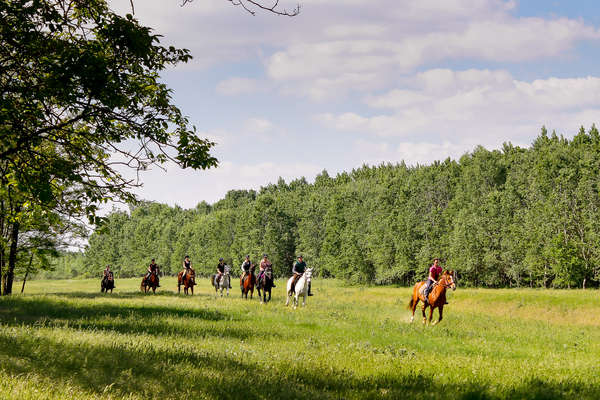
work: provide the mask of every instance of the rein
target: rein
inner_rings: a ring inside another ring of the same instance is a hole
[[[441,286],[445,288],[451,288],[452,286],[452,284],[448,284],[447,282],[445,283],[440,283],[436,281],[434,285],[435,286]]]

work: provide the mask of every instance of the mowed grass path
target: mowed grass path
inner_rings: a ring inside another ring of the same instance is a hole
[[[442,324],[425,328],[418,317],[412,325],[406,305],[412,291],[407,288],[372,288],[344,287],[339,281],[314,280],[315,297],[308,298],[307,308],[284,308],[284,281],[279,281],[271,304],[241,299],[235,284],[229,298],[216,298],[206,279],[202,279],[194,297],[175,294],[174,278],[164,278],[157,295],[139,293],[139,279],[119,280],[112,296],[99,293],[99,280],[34,281],[27,284],[26,295],[0,299],[0,399],[228,399],[351,399],[355,398],[484,399],[510,399],[600,398],[600,291],[582,291],[457,289],[450,297]]]

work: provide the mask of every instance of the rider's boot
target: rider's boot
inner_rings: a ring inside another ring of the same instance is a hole
[[[307,295],[309,296],[313,296],[312,292],[311,291],[311,283],[310,281],[308,287],[308,291]]]

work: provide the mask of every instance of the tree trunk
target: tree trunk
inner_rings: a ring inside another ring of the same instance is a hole
[[[12,294],[12,287],[14,279],[14,272],[16,265],[17,253],[18,241],[20,224],[17,220],[12,224],[11,233],[11,238],[9,255],[8,262],[8,270],[7,270],[4,288],[4,295],[8,295]]]
[[[4,232],[5,214],[4,201],[0,201],[0,297],[3,293],[2,289],[4,278],[3,271],[4,273],[5,259],[5,251],[4,236]]]
[[[32,252],[30,259],[29,264],[26,270],[25,276],[24,277],[22,286],[21,291],[23,294],[28,274],[31,268],[33,258],[33,254]]]
[[[585,291],[586,287],[586,283],[587,277],[584,277],[582,284],[582,287]]]

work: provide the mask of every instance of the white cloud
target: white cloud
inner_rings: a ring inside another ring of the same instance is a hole
[[[173,165],[167,166],[167,172],[157,169],[143,173],[142,178],[144,186],[135,191],[141,198],[148,199],[173,205],[177,204],[186,208],[193,207],[202,200],[213,203],[224,197],[229,190],[236,189],[252,189],[256,190],[271,183],[276,183],[280,176],[289,181],[304,176],[311,181],[324,167],[309,163],[289,163],[281,164],[273,162],[247,163],[240,163],[229,161],[223,161],[218,168],[203,171],[183,170]]]
[[[436,69],[418,74],[411,79],[413,88],[407,89],[395,89],[379,96],[368,96],[365,102],[372,107],[390,109],[392,113],[365,117],[355,113],[321,114],[316,119],[326,126],[340,131],[369,133],[384,137],[415,137],[426,136],[456,141],[457,136],[473,144],[498,145],[498,138],[520,142],[536,133],[543,124],[569,132],[581,125],[589,126],[600,119],[600,77],[569,79],[552,78],[530,82],[514,80],[507,71],[474,70],[456,71]]]
[[[264,89],[264,86],[259,81],[255,79],[237,77],[233,77],[222,81],[217,84],[216,88],[216,92],[221,95],[228,96],[244,95],[249,94],[254,94]]]
[[[245,128],[251,133],[255,133],[260,134],[266,133],[272,130],[274,126],[272,122],[264,118],[258,118],[254,117],[256,118],[251,118],[247,120],[244,124]]]
[[[475,145],[470,143],[453,143],[446,141],[440,143],[436,143],[421,141],[412,142],[406,141],[394,144],[387,142],[377,142],[360,139],[354,142],[354,148],[361,162],[372,165],[376,165],[389,162],[394,163],[404,161],[407,165],[428,164],[436,160],[443,160],[449,157],[453,159],[457,159],[465,153],[473,149]]]

